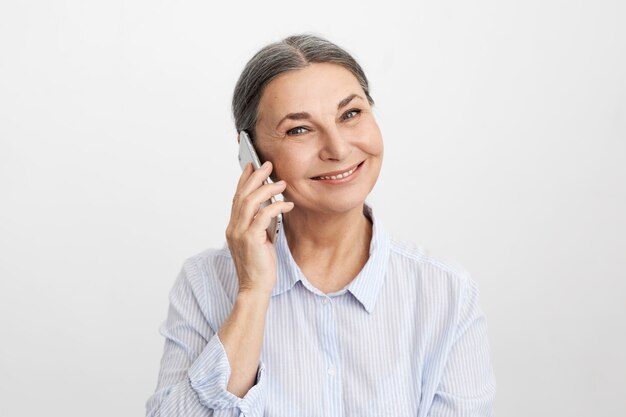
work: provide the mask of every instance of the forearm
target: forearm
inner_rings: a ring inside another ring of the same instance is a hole
[[[149,399],[146,405],[146,417],[217,417],[217,415],[238,415],[238,410],[234,409],[218,410],[219,414],[216,415],[214,410],[207,407],[198,401],[198,395],[190,385],[189,380],[185,380],[174,385],[158,391]]]
[[[220,329],[218,335],[224,347],[231,367],[231,375],[227,386],[227,390],[242,399],[255,383],[260,357],[263,339],[266,315],[270,299],[270,294],[247,291],[238,293],[233,308],[229,316]]]

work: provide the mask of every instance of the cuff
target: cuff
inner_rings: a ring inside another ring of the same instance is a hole
[[[226,390],[231,370],[225,350],[217,334],[214,334],[202,352],[188,370],[191,386],[197,393],[201,403],[211,409],[224,409],[238,407],[244,417],[261,417],[264,411],[265,401],[265,366],[260,362],[255,385],[254,384],[242,399]]]

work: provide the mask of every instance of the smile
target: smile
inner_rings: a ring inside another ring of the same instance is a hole
[[[360,163],[347,170],[338,172],[336,173],[332,173],[332,175],[323,175],[311,178],[317,180],[337,180],[349,177],[350,176],[361,166],[363,162]]]

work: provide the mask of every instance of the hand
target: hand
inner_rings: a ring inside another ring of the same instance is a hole
[[[233,202],[230,220],[226,230],[226,237],[230,251],[234,261],[239,281],[239,292],[253,292],[262,293],[269,296],[276,282],[276,254],[274,246],[267,236],[266,230],[269,226],[272,218],[276,217],[280,212],[285,213],[291,211],[295,205],[291,202],[278,201],[260,209],[260,204],[286,189],[286,184],[283,180],[272,184],[263,184],[264,180],[269,176],[272,170],[272,163],[268,161],[255,171],[251,164],[247,164],[239,180]]]

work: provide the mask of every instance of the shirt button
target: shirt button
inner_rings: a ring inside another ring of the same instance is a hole
[[[334,367],[329,367],[327,371],[330,376],[334,376],[336,372]]]
[[[327,304],[329,303],[329,299],[325,298],[323,298],[322,301],[323,304]]]

